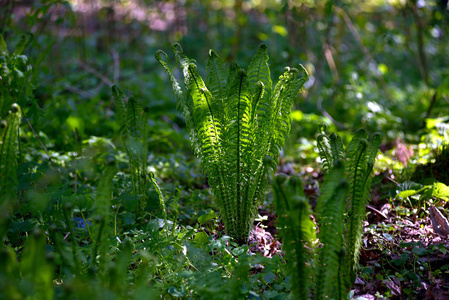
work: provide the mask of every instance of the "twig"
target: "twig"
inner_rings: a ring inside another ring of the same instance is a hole
[[[77,94],[84,98],[89,99],[93,97],[92,93],[85,91],[75,87],[70,86],[66,86],[65,89],[69,91]]]
[[[342,123],[341,123],[333,118],[322,106],[322,101],[323,101],[321,97],[320,97],[317,102],[317,107],[325,117],[329,118],[338,128],[342,130],[346,130],[348,128]]]
[[[360,46],[362,50],[362,51],[369,62],[376,66],[377,66],[377,64],[375,60],[374,60],[366,46],[364,45],[362,40],[350,18],[348,14],[342,9],[334,5],[334,9],[342,16],[350,31]],[[393,99],[389,91],[386,83],[382,75],[377,72],[374,72],[374,73],[381,84],[385,94],[387,98],[391,101],[393,101]]]
[[[84,69],[92,74],[96,76],[106,84],[111,87],[112,87],[113,83],[107,78],[96,70],[85,63],[79,60],[77,60],[78,64]]]
[[[332,52],[330,48],[329,44],[325,43],[323,46],[324,52],[325,57],[328,64],[333,74],[334,80],[335,82],[339,82],[339,76],[337,68],[335,62],[333,58]]]
[[[427,86],[429,85],[429,79],[427,65],[427,61],[423,46],[424,45],[423,34],[423,28],[421,20],[418,14],[417,8],[415,4],[414,4],[410,1],[408,1],[414,19],[416,24],[417,30],[416,29],[417,38],[418,54],[417,52],[418,64],[419,68],[424,81]]]
[[[372,206],[367,204],[365,206],[376,213],[380,216],[384,218],[384,219],[388,219],[388,217],[383,213]]]
[[[114,67],[113,80],[115,84],[117,84],[119,80],[120,70],[120,61],[118,52],[113,48],[112,47],[111,51],[114,63]]]

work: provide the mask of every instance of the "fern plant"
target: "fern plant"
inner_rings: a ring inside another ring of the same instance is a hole
[[[326,128],[324,125],[320,128],[321,132],[317,139],[317,144],[323,164],[324,171],[327,172],[334,166],[336,161],[345,160],[345,178],[349,185],[348,192],[346,196],[346,203],[349,207],[349,211],[345,218],[345,241],[348,259],[346,268],[346,272],[350,281],[354,283],[356,269],[358,262],[359,252],[363,231],[363,220],[365,216],[366,209],[366,205],[368,201],[372,178],[371,175],[375,160],[381,141],[381,135],[377,133],[368,142],[368,136],[365,130],[361,129],[354,134],[351,141],[345,150],[340,137],[333,133],[329,137],[325,133]],[[324,211],[328,205],[327,201],[321,201],[317,203],[317,211]]]
[[[355,274],[363,230],[363,219],[365,215],[365,208],[371,183],[371,175],[374,162],[381,139],[380,134],[375,134],[370,142],[366,141],[367,135],[363,129],[356,132],[346,150],[341,139],[337,134],[325,135],[325,127],[321,127],[321,133],[318,138],[317,143],[322,160],[325,177],[316,206],[315,217],[319,231],[317,238],[319,246],[315,247],[314,225],[310,218],[310,208],[302,189],[302,184],[298,177],[292,177],[286,180],[282,174],[272,179],[272,183],[275,207],[278,215],[278,227],[282,238],[290,273],[293,281],[292,292],[294,299],[308,299],[312,295],[317,299],[344,299],[355,279]],[[349,207],[349,214],[344,213]]]
[[[138,207],[136,214],[136,218],[139,223],[142,221],[144,209],[145,209],[147,180],[149,175],[151,183],[157,192],[160,200],[160,205],[165,222],[167,219],[165,200],[155,179],[153,174],[149,174],[147,170],[148,150],[148,144],[144,141],[147,136],[148,126],[148,118],[141,106],[132,95],[129,99],[117,85],[112,86],[112,95],[114,100],[117,116],[120,126],[120,133],[129,159],[131,178],[133,193],[139,197]]]
[[[307,74],[302,66],[305,76],[297,78],[298,69],[287,67],[273,89],[268,61],[268,50],[266,45],[261,45],[249,64],[248,71],[243,70],[236,62],[232,62],[227,69],[224,61],[211,49],[207,65],[206,83],[200,76],[194,61],[185,56],[179,44],[173,44],[172,50],[182,70],[186,91],[183,92],[178,82],[162,56],[168,56],[162,51],[157,51],[156,57],[168,74],[177,102],[178,108],[184,117],[194,151],[201,159],[201,165],[208,178],[228,234],[240,244],[246,243],[252,223],[256,205],[263,197],[267,182],[267,168],[275,169],[279,158],[279,151],[290,131],[290,114],[294,99],[307,79]],[[272,163],[265,168],[262,160],[268,155],[273,158]]]
[[[344,178],[344,165],[341,160],[337,160],[335,166],[330,170],[325,179],[318,202],[326,203],[326,207],[321,210],[317,207],[316,213],[319,230],[318,238],[322,246],[319,250],[316,278],[316,299],[342,299],[348,285],[344,276],[345,264],[344,231],[344,222],[345,200],[349,186]]]
[[[9,112],[5,119],[0,121],[0,191],[1,189],[0,198],[0,237],[3,237],[4,231],[4,221],[10,211],[9,207],[11,203],[15,198],[17,190],[18,181],[17,176],[17,170],[18,164],[17,157],[18,139],[20,120],[20,108],[15,102],[10,108]]]
[[[279,217],[277,226],[283,241],[283,248],[288,262],[287,266],[291,275],[292,289],[292,293],[295,299],[308,299],[310,294],[311,282],[310,278],[313,274],[306,264],[310,261],[314,252],[314,243],[316,239],[315,230],[315,226],[310,217],[311,211],[310,206],[304,194],[302,183],[298,176],[293,176],[288,178],[283,174],[274,177],[270,171],[270,179],[275,202],[276,211]]]
[[[278,227],[283,243],[283,248],[287,262],[287,267],[292,279],[292,291],[293,299],[309,299],[313,293],[315,299],[342,299],[346,288],[345,282],[342,277],[345,265],[344,257],[344,240],[343,236],[344,228],[344,217],[345,201],[348,185],[344,179],[344,164],[340,159],[338,163],[326,177],[318,201],[327,203],[326,209],[316,214],[320,232],[315,236],[316,227],[311,218],[311,208],[304,194],[301,180],[296,175],[286,179],[282,173],[273,178],[270,174],[272,184],[275,206],[278,217]],[[318,241],[320,242],[320,246],[316,247]]]

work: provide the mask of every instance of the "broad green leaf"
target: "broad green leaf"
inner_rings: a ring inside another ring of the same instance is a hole
[[[406,190],[401,192],[396,195],[396,199],[398,199],[402,198],[402,199],[415,195],[419,193],[419,191],[415,190]]]
[[[438,182],[435,182],[433,186],[432,196],[442,199],[446,201],[449,201],[449,187],[442,183]]]
[[[206,223],[206,222],[210,220],[218,217],[213,210],[210,210],[209,212],[198,217],[198,222],[202,225]]]
[[[209,236],[203,231],[196,233],[193,241],[197,246],[201,247],[205,246],[208,242],[209,240]]]

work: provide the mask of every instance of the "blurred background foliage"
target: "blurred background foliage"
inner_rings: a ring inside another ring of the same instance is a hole
[[[304,140],[315,136],[318,123],[325,121],[338,130],[352,130],[363,127],[371,132],[382,131],[386,137],[386,143],[393,143],[398,140],[416,143],[429,131],[426,120],[444,117],[449,113],[449,83],[448,28],[449,14],[446,1],[374,0],[357,3],[352,1],[234,0],[194,1],[108,0],[2,1],[1,20],[1,32],[12,47],[20,40],[22,34],[30,34],[26,54],[38,70],[29,76],[35,92],[25,100],[37,130],[47,135],[50,148],[71,151],[74,147],[73,131],[77,127],[81,137],[100,136],[114,138],[118,130],[111,103],[109,86],[116,83],[150,109],[153,134],[150,145],[156,153],[175,149],[188,150],[183,121],[177,113],[173,96],[164,74],[154,58],[155,51],[159,49],[168,50],[172,43],[179,42],[188,56],[196,58],[203,73],[209,48],[215,50],[228,61],[246,62],[254,54],[257,44],[268,43],[273,77],[278,77],[285,66],[305,65],[311,75],[305,91],[296,101],[292,140],[288,149],[305,151]]]

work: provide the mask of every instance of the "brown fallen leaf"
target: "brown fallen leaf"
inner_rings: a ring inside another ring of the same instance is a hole
[[[383,283],[390,289],[393,296],[399,296],[401,295],[401,291],[400,286],[394,283],[393,280],[384,280]]]
[[[439,234],[443,236],[447,236],[449,233],[449,224],[447,220],[439,210],[434,206],[430,206],[429,209],[430,213],[430,217],[434,231]]]

